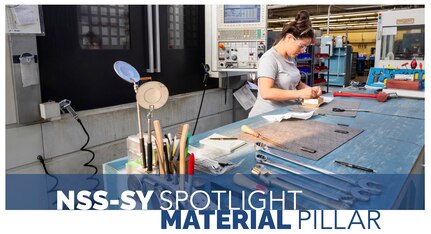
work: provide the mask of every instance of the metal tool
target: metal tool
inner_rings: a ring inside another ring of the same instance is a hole
[[[322,168],[307,164],[298,160],[292,158],[292,156],[283,150],[268,146],[261,142],[257,142],[255,145],[255,149],[272,155],[279,158],[283,159],[287,161],[312,170],[322,173],[353,185],[358,186],[367,192],[373,194],[377,194],[381,192],[381,185],[376,182],[366,179],[355,180],[346,176],[341,175]]]
[[[374,80],[373,78],[374,83],[380,82],[379,81],[380,76],[384,75],[383,74],[383,72],[381,72],[378,74],[377,75],[375,71],[373,71],[372,75],[374,76]]]
[[[339,202],[332,199],[329,199],[322,195],[318,191],[318,193],[312,191],[308,191],[301,187],[280,179],[276,177],[273,173],[260,164],[256,164],[253,168],[251,172],[254,175],[261,181],[268,186],[276,186],[281,188],[287,191],[302,191],[302,193],[298,193],[298,195],[310,200],[329,207],[333,209],[348,209],[351,207],[347,203]]]
[[[353,204],[355,198],[356,199],[362,201],[369,201],[369,193],[362,189],[358,187],[346,187],[334,184],[329,182],[322,179],[317,178],[295,169],[270,161],[267,156],[260,154],[256,154],[255,158],[258,163],[260,163],[278,168],[285,171],[301,176],[305,178],[313,181],[327,186],[350,195],[351,196],[344,196],[343,201],[347,203]]]
[[[364,112],[371,112],[370,110],[362,109],[349,109],[337,108],[333,108],[332,111],[335,112],[342,112],[349,111]]]
[[[334,163],[337,163],[343,165],[347,167],[353,168],[361,170],[368,172],[370,172],[374,173],[375,171],[375,170],[361,166],[345,162],[335,160]]]
[[[253,136],[257,138],[259,138],[272,144],[273,145],[287,150],[287,147],[284,146],[279,143],[276,142],[262,135],[258,132],[252,129],[248,126],[246,125],[242,125],[241,128],[242,131]]]

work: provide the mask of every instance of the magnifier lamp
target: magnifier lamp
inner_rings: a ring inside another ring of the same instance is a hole
[[[134,84],[134,89],[136,94],[138,91],[138,87],[139,87],[138,83],[140,79],[140,76],[138,72],[134,67],[127,63],[122,61],[116,61],[113,66],[115,71],[119,77],[128,82]],[[139,134],[140,146],[142,154],[143,168],[147,168],[145,153],[144,141],[143,138],[141,121],[140,112],[140,108],[137,100],[136,104],[138,124]],[[150,137],[151,133],[149,130],[149,135]]]

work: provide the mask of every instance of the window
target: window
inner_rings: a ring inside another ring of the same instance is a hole
[[[424,57],[425,45],[424,40],[425,30],[424,25],[413,25],[411,26],[385,27],[383,29],[381,56],[381,60],[410,60],[414,58],[422,60]]]
[[[78,6],[78,27],[80,45],[82,49],[130,49],[130,40],[129,7],[125,5],[86,5],[84,6]]]

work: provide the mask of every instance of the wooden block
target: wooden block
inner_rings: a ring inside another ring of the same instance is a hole
[[[319,97],[315,99],[305,99],[302,101],[302,105],[312,107],[318,107],[322,104],[324,103],[324,99],[321,97]]]

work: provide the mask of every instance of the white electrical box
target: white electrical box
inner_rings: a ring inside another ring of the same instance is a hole
[[[343,46],[343,36],[336,36],[335,39],[335,47],[338,48],[342,48]]]
[[[328,55],[332,56],[333,46],[333,36],[321,36],[321,53],[330,54]]]
[[[41,116],[43,119],[53,121],[51,120],[56,120],[61,119],[60,108],[59,103],[52,101],[48,102],[42,103],[39,104]]]

